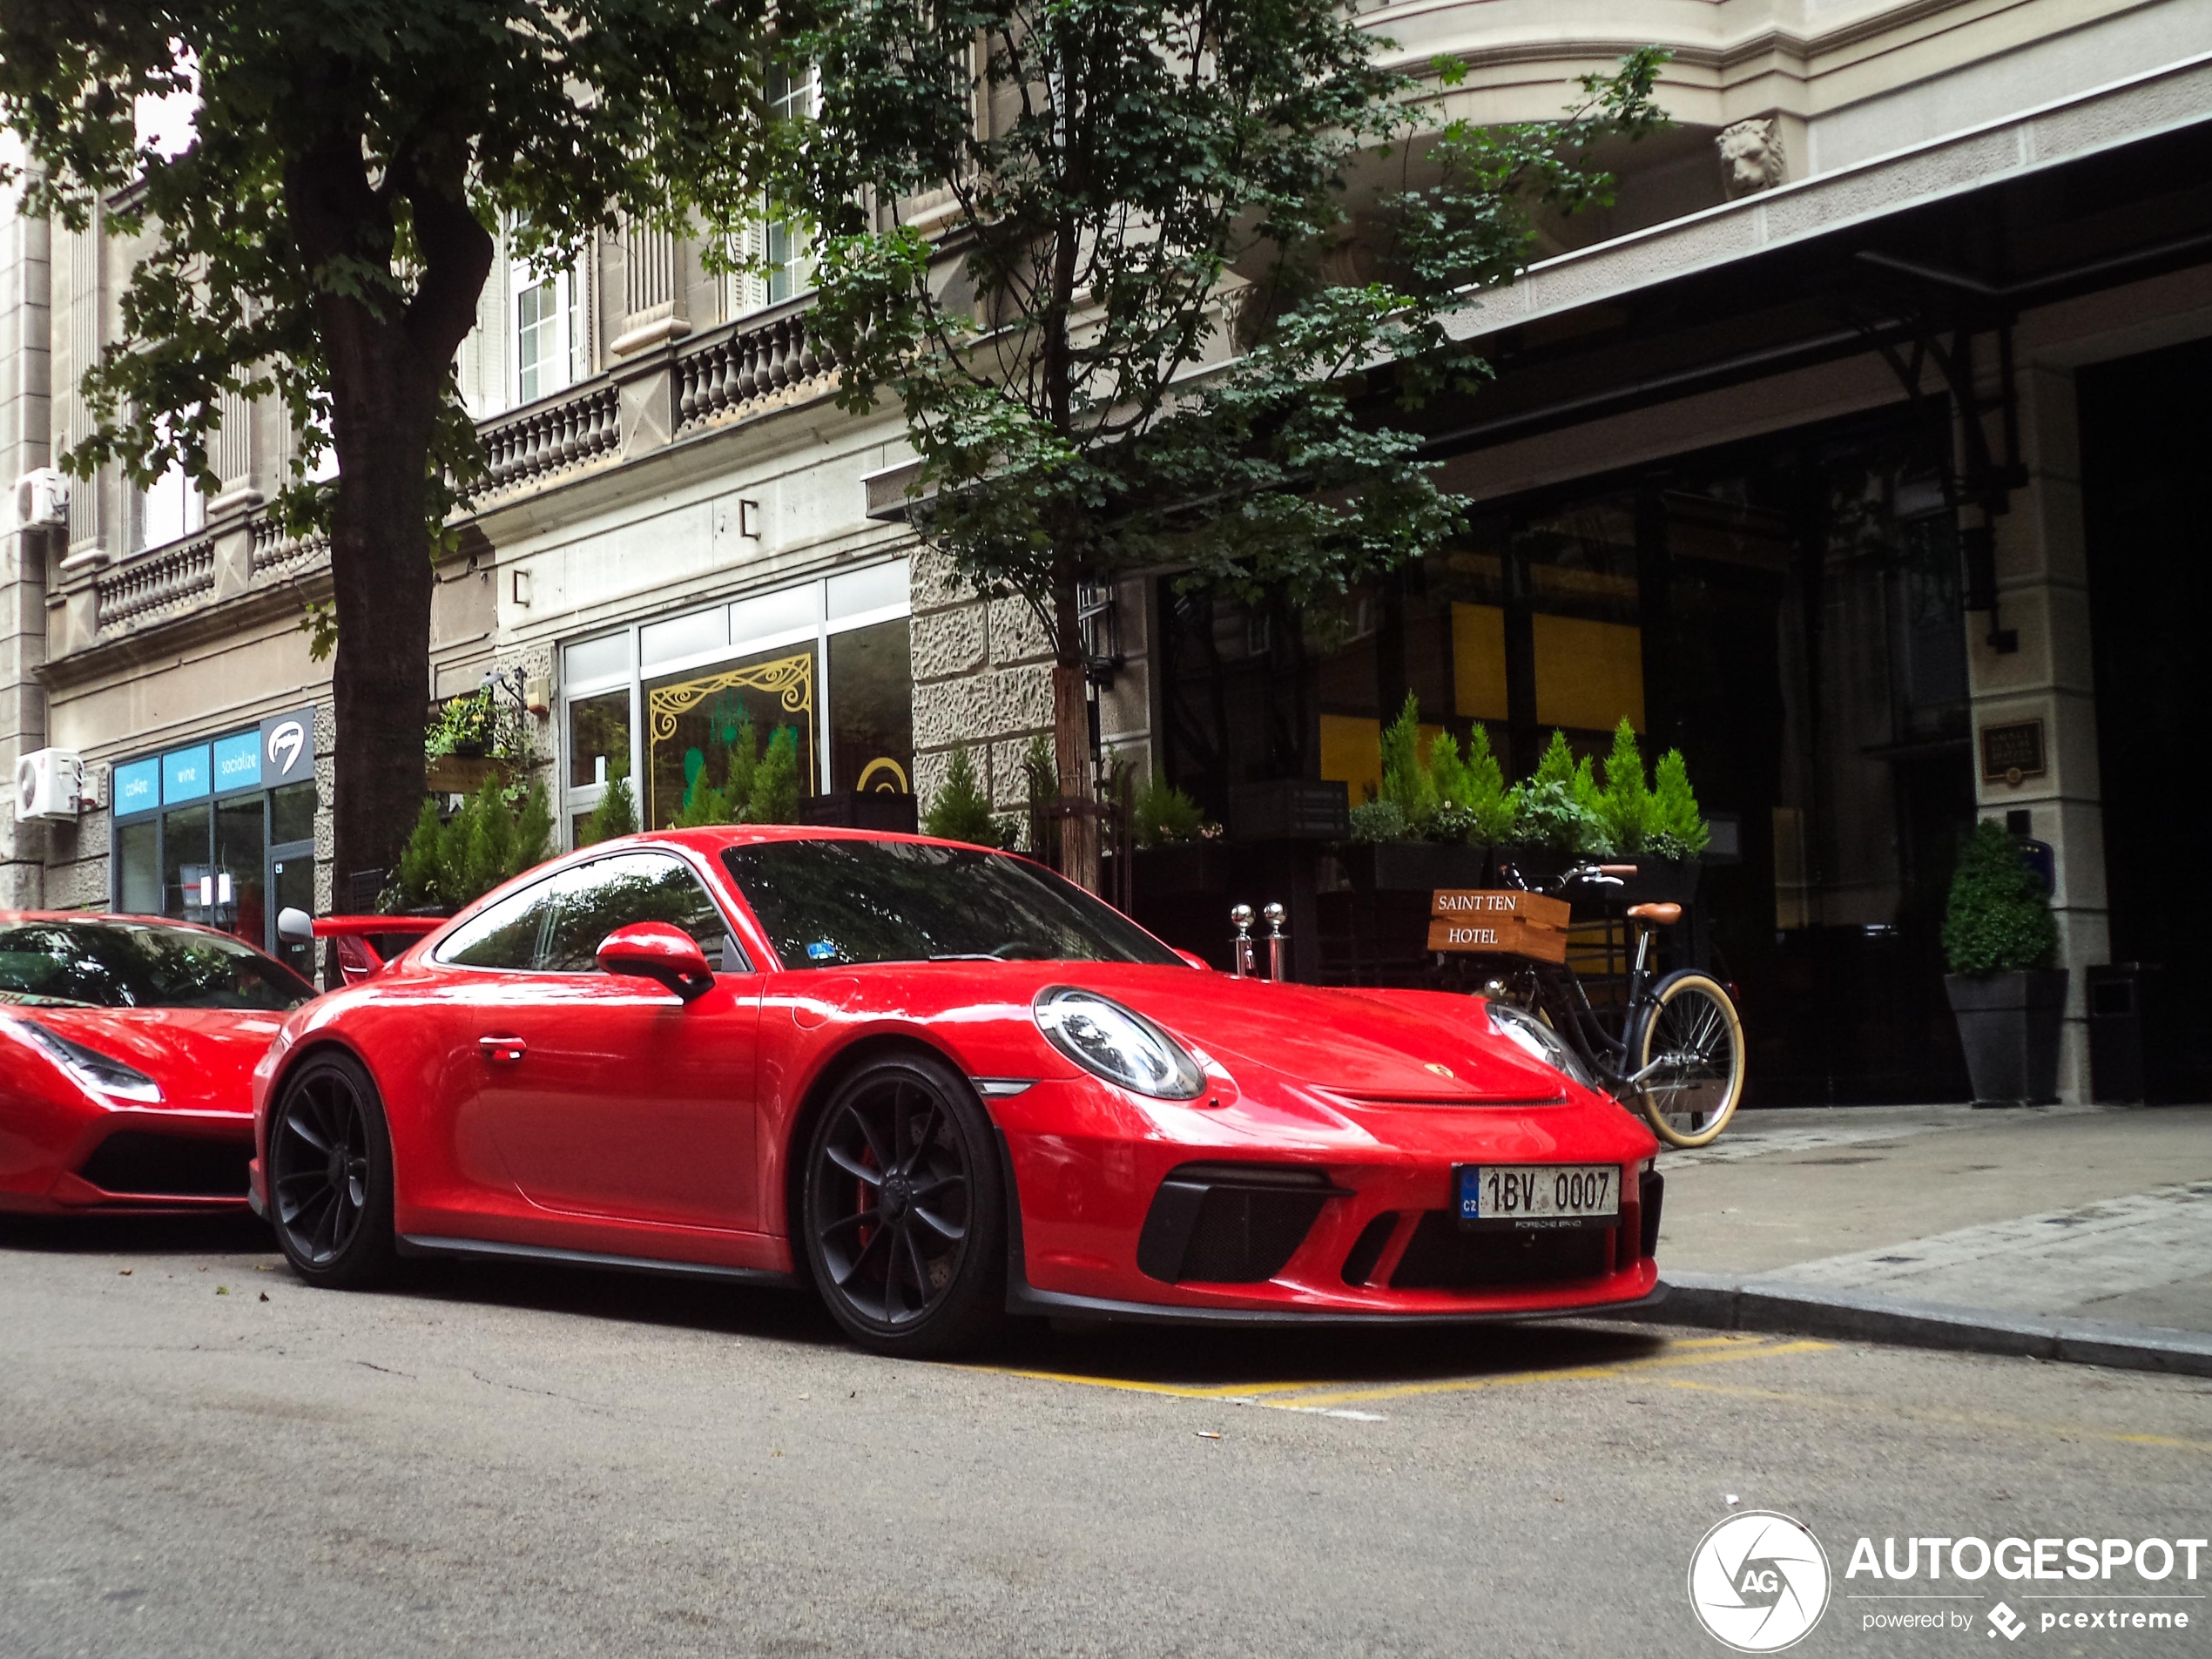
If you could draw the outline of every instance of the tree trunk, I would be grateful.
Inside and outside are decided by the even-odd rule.
[[[395,868],[425,797],[424,728],[429,687],[429,629],[434,579],[424,482],[431,417],[406,388],[404,365],[363,365],[369,385],[344,385],[334,362],[334,403],[351,415],[333,415],[341,465],[332,559],[337,630],[333,686],[337,739],[334,759],[334,873],[338,908],[353,907],[350,885],[357,873]]]
[[[1055,597],[1056,658],[1054,671],[1054,753],[1062,805],[1069,807],[1088,809],[1095,803],[1086,667],[1074,590],[1070,588]],[[1098,819],[1089,810],[1070,810],[1061,827],[1061,873],[1089,891],[1097,892],[1100,883]]]
[[[395,194],[405,196],[414,235],[412,292],[325,286],[314,302],[331,404],[331,436],[340,466],[331,546],[337,642],[332,675],[335,718],[334,894],[339,908],[351,907],[354,877],[374,870],[380,887],[397,863],[425,799],[424,725],[429,691],[429,630],[433,587],[429,475],[434,435],[443,401],[454,395],[451,368],[492,262],[492,239],[467,206],[467,151],[433,134],[378,183],[367,177],[359,133],[340,125],[287,168],[287,210],[309,272],[361,266],[391,273],[398,253]]]

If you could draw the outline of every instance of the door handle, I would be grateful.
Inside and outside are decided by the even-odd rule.
[[[479,1049],[488,1061],[496,1064],[517,1064],[527,1054],[527,1043],[520,1037],[509,1035],[485,1035],[479,1038]]]

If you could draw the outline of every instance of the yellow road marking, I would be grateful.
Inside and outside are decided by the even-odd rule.
[[[1209,1399],[1241,1398],[1325,1386],[1316,1382],[1240,1383],[1222,1385],[1175,1384],[1020,1368],[973,1366],[960,1368],[995,1375],[1069,1384],[1114,1390]]]
[[[1492,1377],[1461,1379],[1298,1395],[1291,1403],[1302,1408],[1402,1399],[1552,1381],[1600,1379],[1630,1376],[1650,1369],[1730,1363],[1739,1360],[1830,1351],[1834,1345],[1814,1340],[1740,1346],[1730,1352],[1684,1354],[1678,1357],[1665,1353],[1647,1358]]]
[[[1943,1426],[2013,1432],[2064,1439],[2080,1439],[2212,1454],[2212,1442],[2149,1434],[2128,1433],[2082,1425],[2042,1422],[1997,1413],[1962,1413],[1901,1405],[1892,1400],[1868,1400],[1706,1382],[1684,1379],[1663,1378],[1656,1379],[1664,1386],[1736,1398],[1810,1406],[1845,1413],[1872,1413]]]
[[[1668,1341],[1660,1353],[1642,1358],[1487,1377],[1449,1379],[1429,1382],[1358,1386],[1342,1381],[1243,1382],[1214,1385],[1163,1382],[1014,1367],[973,1366],[961,1368],[995,1375],[1163,1396],[1220,1401],[1247,1400],[1285,1409],[1320,1410],[1345,1403],[1478,1390],[1512,1384],[1603,1379],[1629,1375],[1649,1367],[1714,1364],[1760,1356],[1823,1351],[1833,1345],[1816,1342],[1777,1343],[1765,1338],[1729,1335]]]

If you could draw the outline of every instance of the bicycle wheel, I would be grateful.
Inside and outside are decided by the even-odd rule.
[[[1731,1119],[1743,1097],[1747,1064],[1741,1021],[1731,998],[1717,981],[1703,972],[1684,969],[1669,974],[1659,982],[1629,1043],[1629,1073],[1642,1076],[1635,1088],[1637,1103],[1656,1133],[1669,1145],[1680,1148],[1704,1146],[1716,1138]]]

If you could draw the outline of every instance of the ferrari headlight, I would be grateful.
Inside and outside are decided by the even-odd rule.
[[[1487,1004],[1491,1028],[1495,1034],[1515,1044],[1528,1055],[1587,1087],[1597,1086],[1581,1056],[1550,1025],[1514,1004],[1493,1000]]]
[[[160,1087],[152,1077],[136,1069],[64,1036],[35,1020],[27,1018],[19,1022],[28,1035],[53,1058],[57,1064],[83,1087],[105,1096],[150,1103],[162,1100]]]
[[[1205,1092],[1206,1075],[1190,1054],[1150,1020],[1102,995],[1069,986],[1048,988],[1036,997],[1032,1012],[1041,1031],[1055,1048],[1087,1071],[1135,1092],[1162,1099],[1191,1100]]]

